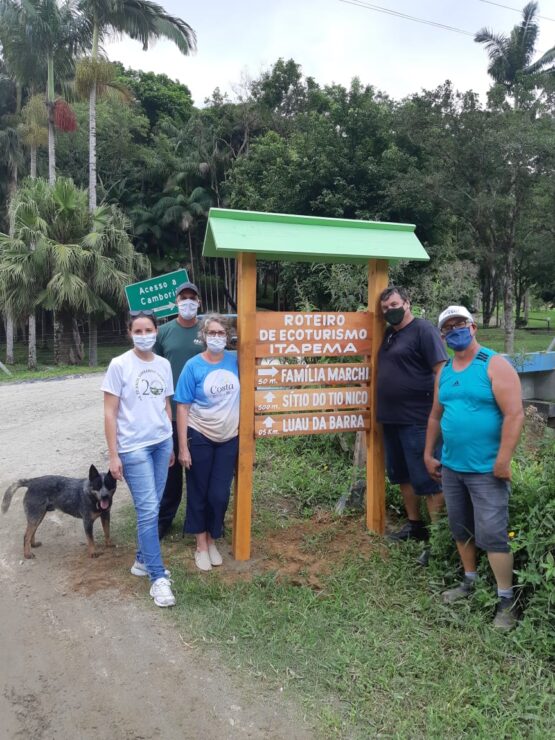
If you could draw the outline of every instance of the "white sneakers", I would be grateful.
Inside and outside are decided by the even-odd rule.
[[[176,602],[175,597],[170,587],[170,581],[166,578],[158,578],[152,585],[150,589],[150,594],[153,598],[155,604],[160,607],[167,607],[174,606]]]
[[[216,567],[222,565],[223,559],[214,542],[208,545],[208,551],[202,551],[196,550],[194,556],[196,567],[203,571],[210,571],[214,565]]]
[[[223,564],[223,559],[214,542],[208,545],[208,551],[210,562],[212,566],[219,566]]]
[[[136,560],[130,570],[131,574],[139,577],[143,577],[148,575],[148,573],[145,564],[140,562]],[[165,577],[169,578],[171,574],[169,570],[165,568]]]
[[[202,551],[196,550],[194,557],[196,566],[202,571],[210,571],[212,568],[210,557],[208,551]]]

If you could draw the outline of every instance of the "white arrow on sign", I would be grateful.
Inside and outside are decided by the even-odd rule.
[[[266,428],[268,429],[272,428],[275,422],[274,421],[271,417],[266,417],[266,418],[263,423]]]
[[[273,367],[268,369],[264,368],[257,368],[258,375],[265,376],[270,376],[272,377],[278,374],[278,371],[274,368]]]
[[[264,397],[267,402],[270,403],[274,400],[275,396],[273,393],[269,392]]]
[[[171,302],[166,305],[162,306],[158,306],[154,308],[154,312],[160,312],[165,310],[169,310],[174,308],[176,304]]]

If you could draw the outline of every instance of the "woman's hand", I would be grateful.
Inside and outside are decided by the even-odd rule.
[[[190,469],[192,465],[191,455],[188,446],[184,448],[180,447],[179,452],[179,461],[182,466],[187,469]]]
[[[114,479],[119,481],[123,480],[123,469],[121,460],[118,455],[113,455],[115,456],[110,456],[109,463],[109,470]]]
[[[175,463],[176,460],[174,451],[172,449],[171,453],[168,467],[172,467]]]

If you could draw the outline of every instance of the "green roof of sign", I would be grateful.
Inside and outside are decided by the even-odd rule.
[[[204,257],[230,257],[241,251],[255,253],[259,259],[285,261],[298,261],[340,263],[363,263],[372,258],[391,260],[428,260],[429,256],[414,233],[415,226],[408,224],[330,218],[212,208],[209,215],[203,250]]]

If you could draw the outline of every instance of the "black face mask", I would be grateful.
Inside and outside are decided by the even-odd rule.
[[[388,309],[384,314],[384,318],[390,325],[395,326],[401,323],[405,315],[405,309],[406,308],[402,307]]]

